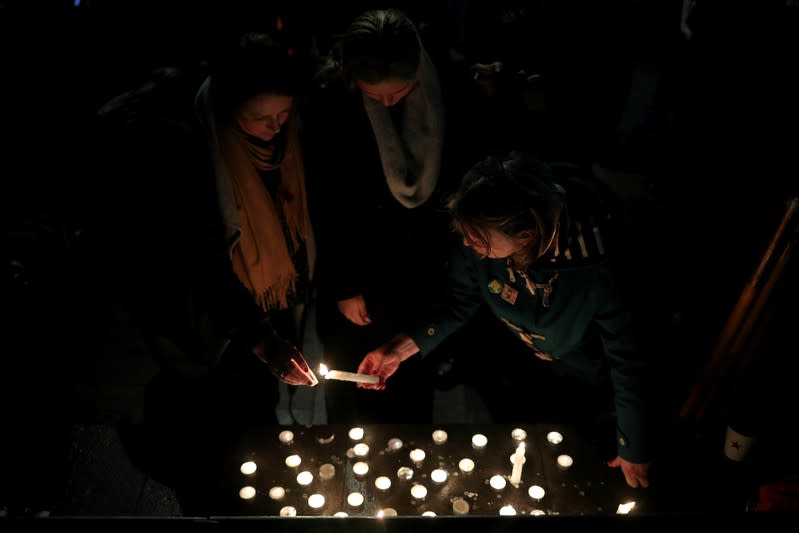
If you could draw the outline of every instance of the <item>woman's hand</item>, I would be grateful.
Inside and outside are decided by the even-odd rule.
[[[373,384],[359,383],[357,387],[378,390],[384,389],[388,378],[395,373],[401,363],[406,359],[419,352],[419,347],[411,338],[404,334],[399,334],[389,342],[370,352],[363,359],[358,368],[358,373],[360,373],[379,376],[380,380],[379,384]]]
[[[651,466],[647,463],[638,464],[629,462],[618,455],[616,458],[608,462],[608,466],[613,467],[620,467],[625,477],[627,484],[631,487],[636,488],[640,487],[645,488],[649,486],[648,476],[649,466]]]
[[[371,319],[368,312],[365,301],[362,295],[358,295],[348,299],[338,301],[337,304],[339,310],[348,320],[357,325],[365,326],[371,324]]]

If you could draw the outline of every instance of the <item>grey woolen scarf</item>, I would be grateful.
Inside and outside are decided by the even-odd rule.
[[[417,75],[417,86],[408,93],[399,105],[404,105],[401,131],[398,132],[387,107],[363,94],[363,102],[375,135],[386,181],[393,196],[405,207],[414,208],[424,203],[432,194],[436,186],[440,171],[444,129],[444,123],[441,92],[435,68],[423,48]]]

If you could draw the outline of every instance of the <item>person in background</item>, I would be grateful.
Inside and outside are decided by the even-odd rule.
[[[145,456],[170,470],[169,480],[190,492],[200,512],[228,511],[203,490],[209,482],[198,483],[197,474],[214,476],[212,457],[223,457],[233,433],[258,424],[277,424],[278,379],[292,386],[317,384],[301,353],[302,327],[315,267],[315,239],[308,206],[298,106],[303,71],[286,48],[263,32],[248,32],[223,43],[207,64],[160,69],[142,85],[112,99],[99,110],[96,133],[100,147],[96,170],[108,209],[98,237],[107,251],[98,275],[135,322],[160,371],[151,382],[145,401],[143,423],[124,427],[127,436],[137,445],[135,456]],[[197,461],[209,468],[196,469]]]
[[[339,37],[330,56],[320,65],[308,123],[314,152],[314,174],[320,177],[320,220],[319,226],[318,326],[326,367],[354,371],[360,352],[425,308],[445,273],[442,244],[452,237],[440,201],[444,184],[444,106],[439,76],[414,23],[404,13],[394,8],[362,12]],[[380,396],[346,383],[329,382],[324,385],[329,423],[395,423],[428,422],[432,420],[433,368],[425,362],[412,363],[396,376],[396,389]]]
[[[645,394],[649,385],[648,361],[638,350],[636,325],[617,276],[613,259],[622,227],[618,215],[622,212],[611,191],[596,180],[578,176],[555,178],[554,168],[529,155],[515,153],[505,160],[489,157],[476,164],[447,203],[453,227],[461,237],[450,263],[449,299],[420,327],[408,329],[365,355],[357,371],[381,377],[377,385],[359,383],[358,387],[391,390],[394,376],[403,366],[432,352],[446,338],[464,326],[485,306],[522,349],[521,353],[502,343],[500,336],[484,330],[481,336],[491,338],[489,349],[480,357],[474,344],[460,358],[471,358],[480,379],[475,382],[497,386],[481,391],[498,402],[495,422],[590,422],[601,428],[601,419],[616,419],[615,456],[609,456],[609,466],[620,467],[630,487],[647,487],[651,447],[647,424],[652,404]]]

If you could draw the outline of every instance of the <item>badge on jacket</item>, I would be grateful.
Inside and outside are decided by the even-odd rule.
[[[498,293],[502,292],[503,285],[499,280],[495,279],[493,279],[488,283],[488,287],[491,293],[496,294],[500,294]]]
[[[518,295],[518,291],[512,287],[504,283],[501,293],[501,298],[512,305],[515,304]]]

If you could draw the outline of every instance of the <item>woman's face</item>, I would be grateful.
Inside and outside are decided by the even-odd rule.
[[[246,133],[263,141],[270,141],[276,136],[289,117],[293,101],[291,96],[270,93],[256,95],[241,104],[235,114],[235,118],[240,128]]]
[[[375,83],[369,83],[359,80],[355,81],[357,85],[366,96],[371,99],[379,102],[386,107],[391,107],[403,99],[415,86],[416,80],[410,80],[391,79]]]
[[[531,239],[529,232],[523,232],[521,236],[514,237],[493,229],[487,229],[482,232],[483,236],[488,243],[488,248],[483,244],[483,240],[476,234],[467,232],[463,234],[463,244],[472,249],[482,258],[500,259],[509,257],[520,251],[530,243]]]

